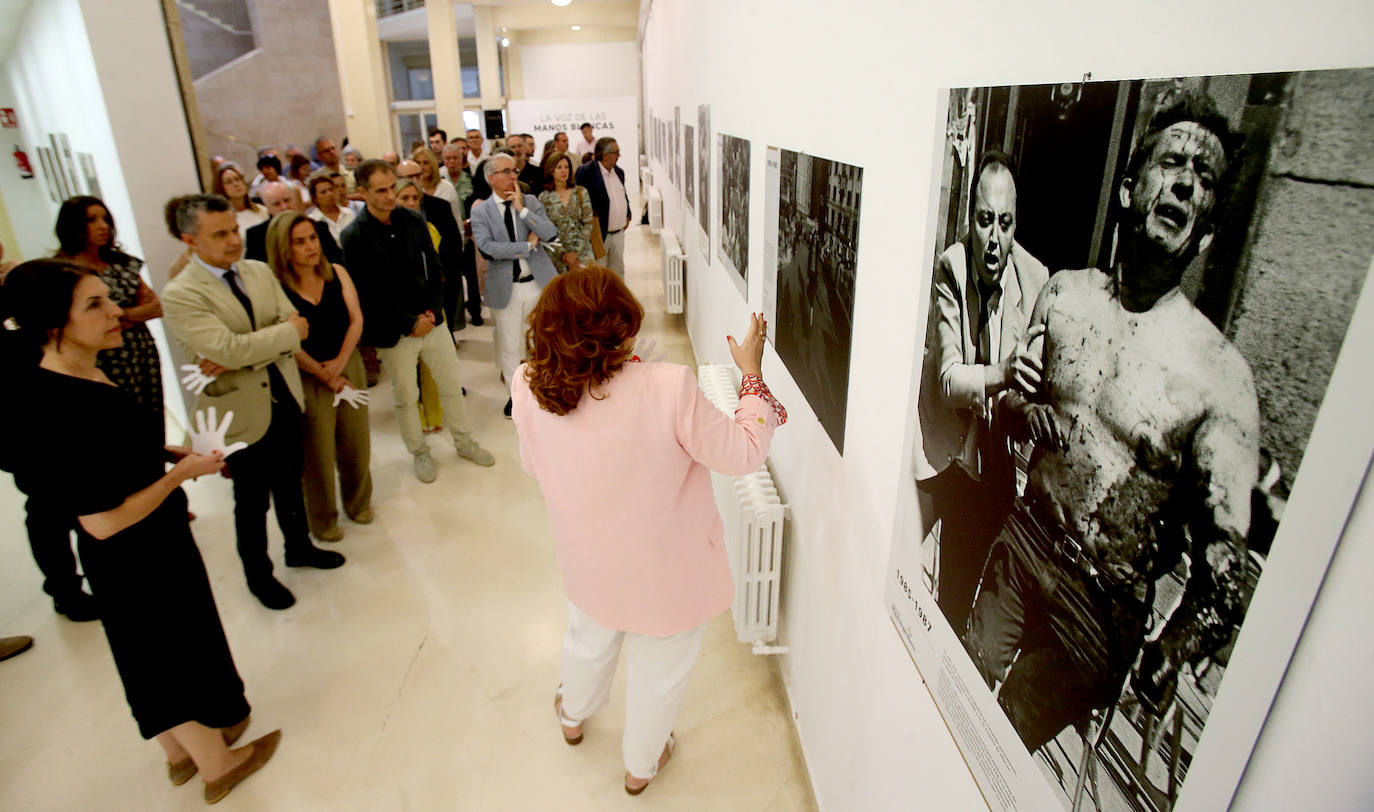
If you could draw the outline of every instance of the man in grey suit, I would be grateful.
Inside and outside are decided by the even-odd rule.
[[[197,398],[196,409],[215,408],[220,419],[234,412],[224,442],[248,444],[225,459],[233,481],[237,545],[250,591],[267,607],[282,610],[294,604],[294,595],[273,576],[265,519],[271,498],[285,543],[285,563],[290,567],[335,568],[345,563],[342,554],[313,547],[309,538],[302,496],[303,442],[301,432],[303,398],[299,373],[293,355],[308,332],[308,325],[290,303],[266,263],[240,259],[243,243],[230,203],[219,195],[193,195],[182,199],[175,213],[182,240],[192,248],[193,258],[162,292],[166,328],[192,353],[210,363],[217,376]]]
[[[515,158],[497,152],[486,162],[484,171],[493,193],[491,198],[475,206],[471,213],[474,243],[487,258],[484,299],[493,315],[497,360],[509,393],[514,374],[524,355],[523,326],[543,287],[558,273],[540,242],[557,239],[558,232],[536,197],[519,191]],[[509,398],[503,413],[509,419],[512,405]]]
[[[1048,270],[1016,241],[1016,186],[1009,156],[991,150],[981,157],[974,179],[968,236],[941,253],[934,271],[918,407],[923,442],[915,454],[915,471],[926,532],[937,519],[941,521],[937,602],[956,634],[962,638],[988,551],[1012,505],[1015,494],[1015,470],[1007,433],[995,420],[997,402],[1020,375],[1031,390],[1039,383],[1040,360],[1026,348],[1045,328],[1026,329],[1037,297],[1048,278]]]

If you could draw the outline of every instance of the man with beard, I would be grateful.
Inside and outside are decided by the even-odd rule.
[[[998,702],[1031,752],[1097,709],[1113,704],[1138,654],[1141,662],[1131,682],[1145,709],[1158,713],[1174,697],[1180,667],[1212,655],[1229,641],[1242,618],[1251,492],[1258,468],[1259,417],[1253,378],[1241,354],[1178,288],[1186,267],[1211,242],[1214,214],[1222,207],[1240,141],[1208,96],[1180,90],[1160,103],[1128,164],[1118,192],[1120,214],[1116,260],[1110,271],[1091,269],[1056,273],[1036,302],[1031,325],[1043,325],[1043,382],[1033,396],[1012,392],[1000,404],[1014,437],[1035,441],[1025,495],[1011,513],[990,553],[966,642],[989,687],[1002,681]],[[1141,652],[1158,579],[1176,568],[1186,554],[1189,572],[1180,603]]]
[[[1012,505],[1016,489],[1013,457],[1004,429],[994,421],[997,403],[1013,384],[1018,371],[1031,387],[1038,382],[1038,360],[1027,351],[1027,345],[1045,329],[1027,330],[1031,310],[1049,275],[1045,267],[1016,242],[1016,184],[1009,156],[991,150],[982,156],[974,177],[968,236],[941,253],[934,271],[918,408],[922,431],[922,447],[917,449],[915,464],[925,532],[941,521],[937,602],[956,634],[964,634],[986,556]]]

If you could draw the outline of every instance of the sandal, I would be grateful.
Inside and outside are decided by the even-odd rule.
[[[556,715],[560,724],[565,742],[570,745],[577,745],[584,739],[581,729],[583,721],[569,719],[563,712],[562,699],[563,701],[561,684],[555,692],[554,706]],[[575,734],[570,734],[568,730],[576,730]]]
[[[658,762],[658,767],[654,777],[644,780],[643,785],[633,786],[629,782],[641,780],[627,772],[624,787],[627,794],[634,796],[641,794],[654,779],[664,768],[671,758],[675,750],[676,744],[675,736],[670,732],[663,751]]]

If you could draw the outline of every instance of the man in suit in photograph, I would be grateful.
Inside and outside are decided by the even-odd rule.
[[[923,445],[915,450],[915,466],[925,531],[941,520],[937,601],[957,635],[963,636],[986,556],[1012,505],[1015,494],[1015,468],[1007,436],[993,418],[997,400],[1014,384],[1019,364],[1039,368],[1025,348],[1034,337],[1026,330],[1036,298],[1048,279],[1047,269],[1016,242],[1016,184],[1009,156],[991,150],[981,157],[974,179],[968,236],[941,253],[934,271],[918,405]]]
[[[169,282],[162,295],[164,318],[169,331],[193,354],[206,361],[216,377],[197,398],[196,410],[215,409],[220,419],[233,412],[224,443],[244,442],[248,445],[225,459],[233,482],[237,544],[250,591],[268,608],[285,609],[296,601],[290,591],[275,578],[268,552],[266,517],[270,496],[285,543],[285,564],[290,567],[336,568],[345,562],[343,555],[314,547],[309,539],[301,486],[303,451],[301,416],[304,402],[299,373],[293,356],[308,333],[308,323],[293,308],[266,263],[239,259],[243,243],[229,201],[218,195],[191,195],[180,202],[176,215],[181,238],[194,252],[185,269]]]
[[[493,314],[498,365],[503,375],[508,393],[516,370],[524,355],[524,325],[543,288],[558,273],[540,242],[557,239],[558,232],[535,195],[522,193],[517,185],[515,158],[497,152],[486,163],[486,175],[492,190],[492,198],[472,210],[473,239],[478,248],[487,258],[484,299]],[[510,418],[512,405],[509,398],[503,413]]]
[[[631,211],[626,188],[624,171],[617,166],[620,153],[617,142],[612,138],[602,138],[596,141],[593,160],[578,168],[575,176],[577,184],[587,189],[594,213],[599,219],[601,235],[607,253],[605,265],[624,277],[624,232],[630,223]]]

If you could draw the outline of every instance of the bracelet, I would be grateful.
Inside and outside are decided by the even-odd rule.
[[[749,395],[757,396],[769,404],[777,416],[779,425],[785,424],[788,420],[786,409],[778,402],[760,376],[752,374],[745,374],[742,378],[740,396]]]

